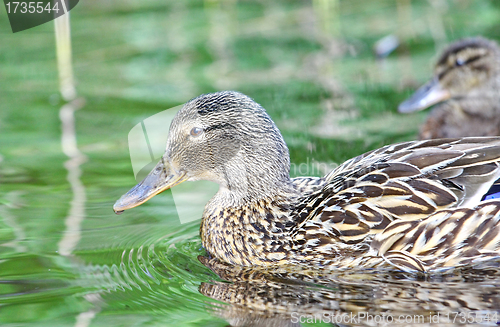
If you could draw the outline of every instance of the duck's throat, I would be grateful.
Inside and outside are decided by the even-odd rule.
[[[217,183],[218,182],[220,186],[219,200],[223,201],[225,206],[240,206],[246,204],[250,201],[261,199],[272,199],[283,193],[293,192],[294,188],[289,176],[289,164],[288,153],[283,155],[274,149],[270,149],[268,155],[272,154],[270,157],[265,154],[242,149],[239,153],[231,158],[224,164],[219,167]]]
[[[209,254],[227,263],[245,266],[279,264],[286,261],[291,249],[290,238],[290,232],[294,225],[289,213],[293,210],[287,203],[291,202],[282,197],[277,199],[263,199],[254,201],[238,207],[222,207],[212,201],[206,207],[200,231],[203,245]]]

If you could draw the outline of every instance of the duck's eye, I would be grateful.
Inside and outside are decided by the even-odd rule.
[[[190,132],[190,135],[194,137],[196,137],[202,134],[203,130],[202,128],[197,127],[193,127]]]
[[[455,64],[457,66],[461,66],[465,64],[465,61],[463,59],[459,58],[457,58]]]

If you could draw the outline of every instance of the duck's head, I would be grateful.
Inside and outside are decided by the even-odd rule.
[[[472,96],[479,96],[483,97],[488,96],[488,92],[499,92],[496,90],[492,90],[493,84],[500,75],[500,49],[495,42],[479,37],[474,37],[461,40],[452,44],[446,48],[440,57],[435,67],[433,79],[421,87],[408,99],[399,105],[398,112],[405,113],[421,110],[448,99]]]
[[[202,95],[187,102],[175,116],[170,127],[165,153],[160,161],[147,177],[124,195],[114,205],[114,211],[118,212],[138,206],[157,194],[185,181],[209,180],[220,184],[219,194],[223,193],[227,205],[238,205],[244,201],[273,195],[290,186],[289,169],[289,154],[285,143],[277,127],[262,107],[250,98],[240,93],[232,91],[226,91]]]

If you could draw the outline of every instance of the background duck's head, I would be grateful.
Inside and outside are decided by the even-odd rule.
[[[452,44],[446,48],[440,57],[435,67],[433,79],[420,88],[408,99],[399,105],[398,112],[406,113],[424,109],[432,105],[451,98],[470,97],[479,96],[483,97],[490,96],[489,92],[493,92],[498,97],[498,90],[500,74],[500,49],[495,42],[479,37],[461,40]]]
[[[240,93],[232,91],[225,91],[202,95],[187,102],[176,115],[171,124],[165,153],[160,161],[147,177],[119,199],[113,207],[116,212],[135,207],[143,203],[155,195],[184,181],[207,180],[220,184],[219,194],[225,194],[230,205],[251,199],[273,196],[290,185],[289,170],[289,156],[287,147],[277,127],[262,107],[250,98]]]

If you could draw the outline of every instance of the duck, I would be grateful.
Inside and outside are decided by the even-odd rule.
[[[278,128],[264,108],[249,97],[236,91],[221,91],[196,97],[183,105],[171,122],[165,152],[153,170],[140,182],[115,202],[113,209],[117,214],[142,204],[156,195],[185,181],[207,180],[219,184],[219,190],[207,203],[201,218],[200,235],[202,244],[208,256],[230,265],[268,269],[275,267],[304,267],[331,270],[358,269],[392,269],[418,273],[426,273],[493,262],[500,257],[500,191],[497,184],[500,177],[500,137],[484,137],[410,141],[376,149],[348,160],[323,177],[290,177],[290,157],[286,143]]]
[[[496,42],[482,37],[473,37],[457,41],[445,48],[436,63],[433,78],[417,90],[413,95],[398,106],[398,112],[403,113],[409,113],[425,109],[433,105],[438,104],[431,112],[420,129],[419,139],[446,138],[451,138],[473,136],[495,136],[500,135],[500,48]]]

